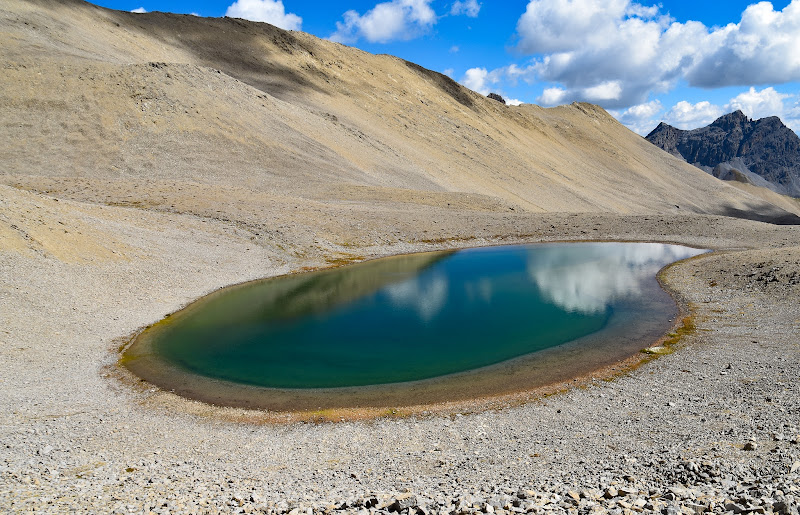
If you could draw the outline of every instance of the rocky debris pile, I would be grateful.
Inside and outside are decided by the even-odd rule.
[[[773,283],[777,283],[787,286],[795,286],[800,285],[800,273],[796,268],[770,264],[763,262],[758,264],[745,274],[741,274],[733,273],[734,278],[743,276],[752,284],[759,284],[764,287]]]
[[[783,297],[797,297],[800,286],[800,261],[787,255],[784,259],[759,259],[746,264],[740,264],[728,263],[719,267],[709,278],[708,284],[709,288],[743,291],[760,294],[777,294]]]
[[[607,486],[596,488],[572,489],[566,487],[541,490],[522,488],[515,492],[508,490],[477,494],[439,495],[432,498],[408,493],[389,495],[369,495],[353,499],[335,501],[327,505],[296,505],[282,501],[274,505],[252,504],[257,498],[234,498],[231,507],[243,513],[287,513],[291,515],[318,513],[361,513],[365,515],[376,513],[410,515],[446,514],[469,515],[475,514],[570,513],[584,514],[595,513],[623,514],[630,513],[660,513],[668,515],[715,513],[749,513],[797,515],[800,497],[796,478],[774,485],[767,481],[732,482],[723,490],[702,486],[672,486],[661,489],[647,487],[637,482],[613,482]]]
[[[266,504],[258,494],[233,496],[227,507],[242,513],[259,513],[296,515],[318,513],[328,514],[340,513],[420,515],[439,514],[471,515],[476,514],[549,514],[553,513],[604,514],[658,513],[672,515],[714,513],[799,515],[800,511],[800,463],[795,452],[800,437],[789,438],[784,435],[774,435],[773,440],[784,445],[773,448],[768,463],[757,470],[739,463],[734,465],[715,459],[693,459],[670,463],[654,462],[646,465],[659,480],[624,475],[609,480],[606,476],[593,486],[587,486],[588,478],[575,477],[575,485],[553,484],[528,485],[517,489],[501,486],[466,491],[444,492],[428,495],[406,491],[402,493],[373,493],[355,497],[338,499],[328,503],[295,503],[288,501]],[[742,454],[759,447],[755,443],[749,442],[741,447]]]

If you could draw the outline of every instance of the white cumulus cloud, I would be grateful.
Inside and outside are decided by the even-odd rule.
[[[353,43],[362,37],[370,42],[385,43],[396,40],[408,40],[425,33],[436,23],[438,17],[430,5],[432,0],[392,0],[388,2],[379,3],[362,15],[355,10],[351,10],[344,13],[342,22],[337,22],[337,31],[329,38],[333,41],[344,43]]]
[[[635,105],[623,111],[610,111],[610,114],[633,131],[641,135],[647,135],[658,123],[653,121],[663,111],[663,106],[659,100],[654,100],[649,102]]]
[[[686,101],[680,101],[667,112],[665,116],[665,121],[675,127],[686,130],[706,126],[725,113],[722,108],[707,101],[703,101],[692,104]]]
[[[742,15],[740,23],[734,24],[712,31],[707,39],[710,44],[700,59],[692,66],[687,75],[690,85],[705,87],[714,87],[736,85],[751,85],[769,83],[783,83],[800,80],[800,0],[794,0],[781,11],[775,11],[771,2],[761,2],[749,6]]]
[[[671,91],[681,79],[693,86],[716,87],[736,85],[753,86],[768,83],[785,83],[800,80],[800,0],[794,0],[781,11],[776,11],[769,2],[754,3],[743,12],[740,22],[722,27],[708,27],[697,21],[678,22],[661,13],[659,6],[648,7],[628,0],[531,0],[517,24],[518,50],[533,57],[533,62],[524,69],[529,78],[550,83],[549,92],[540,96],[540,101],[549,105],[577,100],[593,101],[611,109],[622,109],[645,103],[652,94]]]
[[[772,86],[759,91],[752,87],[746,92],[744,92],[733,98],[727,106],[728,111],[740,110],[749,117],[755,119],[783,114],[783,113],[790,114],[784,105],[784,100],[792,97],[792,95],[784,94],[777,92]]]
[[[132,13],[147,13],[148,11],[143,7],[139,7],[130,11]]]
[[[481,4],[476,1],[478,0],[467,0],[463,1],[457,0],[452,5],[450,13],[453,15],[465,15],[473,18],[477,17],[479,13],[481,8]]]
[[[561,88],[555,87],[550,88],[545,88],[541,96],[537,98],[537,102],[544,105],[555,105],[562,104],[568,95],[567,91]]]
[[[581,49],[587,43],[601,44],[605,36],[617,28],[618,24],[629,12],[630,1],[625,0],[534,0],[529,2],[524,13],[518,22],[517,27],[520,38],[519,49],[525,52],[534,54],[567,52]]]
[[[483,95],[490,93],[490,85],[497,83],[499,79],[495,72],[490,72],[485,68],[476,68],[467,69],[461,81],[461,84],[474,91]]]
[[[505,98],[506,96],[501,88],[497,87],[501,82],[503,78],[509,75],[507,68],[502,68],[490,71],[484,68],[475,67],[467,70],[460,82],[464,86],[484,96],[490,93],[496,93],[503,97],[507,105],[516,106],[520,105],[524,102],[514,98]]]
[[[607,81],[593,86],[589,87],[584,90],[584,94],[590,101],[599,102],[610,100],[618,100],[622,92],[622,86],[620,81]]]
[[[302,23],[302,18],[296,14],[290,13],[286,13],[282,0],[237,0],[227,8],[226,16],[230,17],[241,18],[253,21],[269,23],[286,30],[300,30]]]

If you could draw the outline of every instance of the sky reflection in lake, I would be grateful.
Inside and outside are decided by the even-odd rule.
[[[496,247],[395,257],[326,271],[284,277],[233,287],[203,299],[142,335],[146,345],[134,345],[127,354],[133,364],[139,356],[166,362],[188,372],[231,382],[274,388],[334,388],[418,381],[481,368],[577,340],[611,326],[630,328],[637,317],[651,320],[673,309],[662,300],[657,305],[638,297],[659,291],[654,275],[669,262],[698,254],[702,251],[672,245],[619,243],[571,243]]]
[[[547,299],[566,310],[593,313],[604,312],[615,299],[626,298],[631,299],[641,294],[643,281],[651,279],[666,264],[697,255],[705,251],[681,246],[653,243],[607,243],[602,245],[586,244],[543,246],[529,252],[527,264],[529,277]]]

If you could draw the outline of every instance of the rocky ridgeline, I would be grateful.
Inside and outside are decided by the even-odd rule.
[[[769,188],[779,193],[800,197],[800,138],[776,117],[751,120],[739,110],[719,118],[707,127],[690,130],[681,130],[662,122],[646,138],[651,143],[721,179],[735,180]]]

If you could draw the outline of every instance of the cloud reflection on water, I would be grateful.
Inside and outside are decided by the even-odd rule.
[[[643,281],[651,278],[666,264],[700,254],[701,250],[672,245],[652,243],[609,243],[605,244],[577,244],[539,247],[528,253],[527,273],[546,299],[569,311],[593,314],[604,311],[611,302],[622,297],[630,298],[640,295]]]
[[[447,300],[449,287],[448,281],[445,276],[438,274],[429,279],[417,277],[385,287],[384,291],[389,297],[393,305],[399,308],[411,308],[425,321],[429,321],[434,318],[444,306]]]
[[[655,243],[570,243],[572,244],[536,245],[525,250],[522,267],[514,270],[506,269],[505,273],[520,274],[520,281],[526,277],[538,288],[544,300],[568,311],[591,315],[604,312],[612,303],[623,298],[634,299],[642,294],[643,286],[666,264],[699,254],[705,251],[680,246]],[[459,284],[451,284],[445,268],[431,275],[425,274],[382,288],[389,300],[396,309],[412,309],[425,323],[433,320],[445,307],[453,287],[473,303],[477,301],[490,305],[496,292],[494,279],[488,276],[476,277]]]

